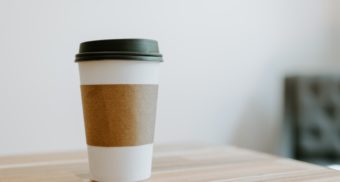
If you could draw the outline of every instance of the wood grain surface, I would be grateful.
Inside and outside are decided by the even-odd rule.
[[[317,182],[330,181],[340,181],[340,172],[331,169],[296,161],[277,157],[265,154],[233,147],[219,146],[185,145],[162,145],[155,147],[153,170],[152,178],[145,182],[230,182],[275,181],[290,182],[313,181]],[[89,181],[88,166],[85,151],[72,152],[48,154],[17,156],[0,157],[0,181],[3,182],[68,182]]]

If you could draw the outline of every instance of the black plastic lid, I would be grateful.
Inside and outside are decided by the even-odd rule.
[[[157,41],[148,39],[109,39],[105,40],[97,40],[84,42],[80,44],[79,52],[76,56],[76,62],[88,61],[97,60],[113,60],[111,59],[129,60],[152,61],[161,62],[163,61],[162,56],[159,52],[158,45]]]

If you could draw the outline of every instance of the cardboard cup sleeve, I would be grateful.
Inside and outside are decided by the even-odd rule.
[[[158,85],[154,84],[108,84],[106,85],[81,85],[82,100],[85,124],[86,136],[87,144],[93,146],[114,147],[143,145],[153,143],[157,102]]]

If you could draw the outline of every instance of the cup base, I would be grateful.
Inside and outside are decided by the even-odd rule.
[[[104,147],[92,146],[88,145],[88,153],[91,179],[95,181],[102,182],[134,182],[144,180],[151,176],[152,157],[153,149],[153,144],[148,144],[144,145],[123,147]]]

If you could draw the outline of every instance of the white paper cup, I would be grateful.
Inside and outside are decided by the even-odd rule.
[[[157,41],[142,39],[118,39],[112,40],[94,41],[82,43],[80,50],[76,60],[79,64],[79,68],[82,96],[85,125],[88,148],[88,154],[91,179],[96,181],[113,182],[130,182],[143,180],[149,178],[151,174],[153,146],[153,140],[157,99],[158,80],[160,63],[162,59],[158,51]]]

